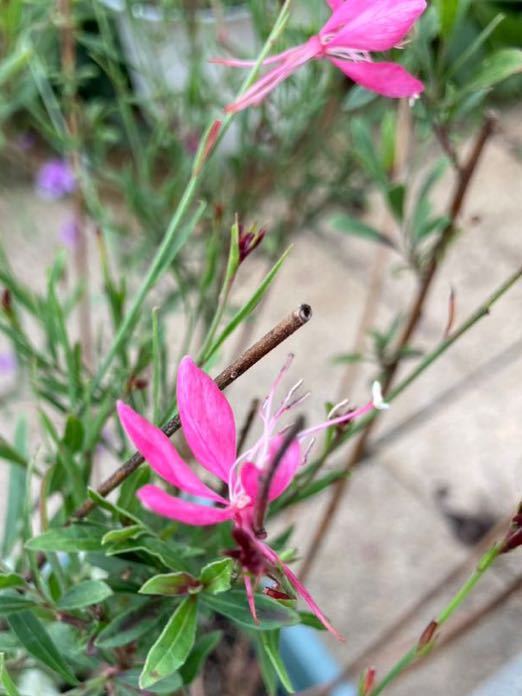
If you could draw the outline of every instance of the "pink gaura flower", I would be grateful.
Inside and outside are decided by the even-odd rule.
[[[326,0],[332,11],[332,15],[317,35],[312,36],[307,42],[266,59],[262,64],[275,66],[234,103],[227,105],[226,111],[235,112],[260,104],[269,92],[307,62],[314,59],[327,59],[352,80],[367,89],[390,98],[416,97],[424,90],[423,84],[400,65],[392,62],[372,62],[371,51],[386,51],[398,46],[427,6],[425,0]],[[212,61],[232,67],[252,67],[256,62],[230,59],[216,59]]]
[[[157,485],[144,485],[137,494],[143,505],[158,515],[190,525],[213,525],[229,520],[233,521],[233,536],[239,548],[228,553],[241,564],[250,609],[256,621],[252,576],[256,585],[262,577],[274,578],[279,570],[329,631],[342,639],[321,611],[307,590],[273,550],[255,534],[253,515],[263,476],[269,468],[285,437],[276,429],[282,416],[302,402],[309,395],[297,396],[302,380],[293,387],[278,406],[274,407],[275,393],[290,364],[291,356],[279,374],[261,407],[262,435],[255,444],[239,456],[236,450],[236,426],[230,404],[213,380],[187,356],[180,361],[177,378],[177,401],[184,436],[197,462],[228,486],[228,500],[207,486],[183,460],[168,437],[159,429],[121,401],[117,406],[120,420],[129,437],[156,473],[168,483],[190,496],[206,499],[207,505],[171,495]],[[329,419],[323,423],[299,432],[285,452],[275,471],[268,493],[268,501],[274,500],[286,490],[306,458],[315,434],[331,426],[348,422],[367,413],[374,408],[387,408],[381,397],[379,386],[375,382],[372,400],[362,407]]]

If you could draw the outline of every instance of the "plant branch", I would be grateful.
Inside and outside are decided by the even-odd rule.
[[[234,361],[214,379],[218,387],[223,390],[310,320],[312,316],[311,306],[303,303],[300,307],[282,320]],[[105,497],[124,481],[143,463],[144,458],[137,452],[131,457],[96,489],[98,494]],[[97,505],[93,500],[89,499],[71,516],[76,519],[83,519]],[[165,424],[162,429],[167,436],[174,434],[181,426],[179,417],[176,416]]]
[[[76,274],[80,283],[82,292],[78,308],[78,324],[84,360],[89,367],[92,363],[92,343],[91,312],[89,292],[89,276],[87,243],[85,227],[86,220],[85,207],[81,186],[81,160],[79,148],[79,130],[78,115],[79,109],[77,101],[75,74],[76,70],[76,48],[74,30],[74,20],[71,0],[57,0],[57,7],[61,21],[60,34],[60,44],[61,64],[64,77],[64,98],[65,116],[69,142],[67,146],[68,152],[68,159],[76,180],[76,186],[73,196],[74,224],[76,228],[77,237],[74,249],[74,259]]]
[[[90,386],[90,394],[94,393],[101,383],[119,350],[136,326],[141,308],[149,292],[171,262],[183,244],[183,234],[179,234],[179,229],[195,196],[200,184],[205,164],[229,127],[235,114],[231,113],[224,118],[222,123],[214,120],[206,131],[194,160],[193,170],[159,247],[119,327],[105,356],[100,365]],[[256,77],[260,67],[284,28],[289,17],[289,10],[292,0],[286,0],[280,10],[274,26],[261,51],[256,62],[245,79],[238,93],[238,97],[245,93]]]
[[[488,114],[479,133],[466,163],[459,171],[454,191],[449,208],[449,220],[432,252],[429,263],[422,277],[412,306],[395,351],[395,356],[386,366],[381,382],[385,399],[390,400],[390,389],[401,362],[403,354],[420,322],[428,295],[442,259],[455,234],[457,220],[462,209],[473,175],[476,170],[485,146],[494,131],[497,120],[493,114]],[[336,482],[328,505],[320,520],[304,559],[301,569],[301,577],[303,581],[309,573],[321,545],[322,539],[328,532],[347,488],[349,478],[345,475]],[[367,426],[362,433],[344,467],[344,471],[347,475],[356,467],[364,455],[377,418],[373,416],[367,421]],[[339,438],[336,447],[344,441],[344,438]],[[356,427],[351,432],[351,434],[361,429]],[[447,343],[443,341],[441,346]]]
[[[427,604],[435,599],[438,594],[444,591],[447,587],[456,582],[464,572],[469,572],[471,566],[477,562],[479,557],[486,551],[509,525],[511,520],[511,515],[500,521],[480,540],[463,561],[453,568],[440,580],[425,592],[389,627],[367,648],[345,666],[340,674],[328,684],[318,690],[315,696],[326,696],[337,685],[361,672],[367,664],[373,663],[376,655],[386,647],[419,613]]]
[[[435,646],[436,635],[440,628],[454,613],[458,609],[499,555],[501,548],[497,543],[483,555],[479,561],[475,570],[433,622],[429,624],[431,628],[427,641],[423,639],[425,632],[421,635],[420,640],[397,662],[376,687],[372,690],[368,696],[377,696],[383,692],[385,688],[399,677],[410,665],[426,656]]]
[[[263,472],[260,478],[260,490],[256,500],[253,512],[253,530],[256,537],[262,539],[266,538],[267,534],[264,525],[269,499],[270,488],[277,470],[290,446],[304,426],[304,418],[301,414],[286,433],[282,443],[269,465],[268,472]]]

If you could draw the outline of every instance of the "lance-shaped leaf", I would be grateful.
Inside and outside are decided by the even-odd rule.
[[[87,580],[73,587],[63,595],[57,604],[58,609],[71,610],[77,609],[100,603],[113,594],[112,590],[105,582],[96,580]]]
[[[504,48],[498,50],[482,62],[480,68],[477,73],[466,87],[466,91],[476,91],[490,88],[502,81],[515,74],[522,72],[522,49],[516,48]]]
[[[266,654],[281,683],[288,693],[294,693],[294,689],[284,664],[281,657],[279,646],[279,633],[278,629],[273,631],[267,631],[260,634],[260,642],[261,648]]]
[[[203,665],[210,653],[216,648],[220,641],[222,636],[222,631],[218,630],[207,633],[199,638],[189,656],[179,672],[183,679],[183,684],[190,684],[193,680],[200,672]]]
[[[173,572],[175,573],[161,574],[157,575],[149,579],[138,591],[142,594],[152,594],[172,596],[197,593],[202,589],[202,584],[199,580],[189,573],[183,572]]]
[[[81,523],[62,528],[53,528],[42,534],[27,541],[26,548],[33,551],[60,551],[70,553],[84,551],[98,551],[102,550],[102,546],[101,541],[106,529],[98,526]]]
[[[195,597],[187,597],[178,607],[166,625],[161,634],[148,653],[139,682],[140,688],[145,689],[171,674],[184,664],[193,646],[195,639],[197,620],[197,603]]]
[[[202,569],[200,576],[201,583],[203,584],[205,591],[215,594],[228,591],[231,587],[232,575],[234,564],[232,558],[224,558],[208,564]]]
[[[392,248],[395,248],[393,241],[381,232],[348,214],[342,213],[334,216],[331,221],[333,226],[341,232],[386,245]]]
[[[3,574],[0,574],[0,590],[13,587],[22,587],[25,583],[24,579],[19,575],[15,573],[7,573]]]
[[[259,286],[245,303],[236,313],[222,331],[202,358],[204,363],[208,362],[222,344],[235,330],[241,323],[245,321],[259,303],[274,280],[278,272],[289,254],[291,247],[289,247],[278,260],[261,282]]]
[[[165,613],[165,608],[161,603],[146,601],[145,598],[135,598],[139,601],[132,607],[126,611],[117,615],[98,635],[95,641],[96,646],[104,649],[118,647],[128,644],[140,638],[147,633],[153,630],[160,621]]]
[[[0,683],[3,687],[7,696],[20,696],[19,692],[6,669],[5,662],[5,657],[4,653],[0,653]]]
[[[241,625],[256,630],[269,630],[299,623],[299,616],[297,612],[273,599],[261,594],[255,594],[255,603],[259,624],[255,623],[249,608],[245,593],[241,590],[233,590],[216,596],[209,593],[203,593],[200,598],[208,607]]]
[[[142,535],[147,533],[147,530],[141,525],[136,524],[134,525],[130,525],[126,527],[111,530],[104,535],[102,539],[102,545],[111,544],[118,544],[129,539],[135,539]]]
[[[4,595],[0,595],[0,616],[8,615],[12,613],[29,609],[36,606],[35,602],[22,596],[15,594],[8,594]]]
[[[0,436],[0,458],[4,459],[10,462],[18,465],[23,467],[27,467],[27,461],[25,457],[21,455],[19,451],[10,445],[4,438]]]
[[[10,615],[7,619],[11,628],[29,654],[38,660],[42,662],[53,671],[60,675],[68,684],[75,685],[78,683],[76,678],[65,661],[44,627],[32,612],[28,611],[25,611]]]

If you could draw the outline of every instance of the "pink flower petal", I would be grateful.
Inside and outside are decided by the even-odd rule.
[[[229,508],[210,507],[185,500],[170,495],[155,485],[146,485],[138,490],[137,495],[144,506],[158,515],[181,522],[188,525],[201,526],[218,524],[229,519],[233,516],[233,511]]]
[[[342,642],[346,640],[344,636],[335,629],[320,609],[308,591],[286,564],[280,562],[284,573],[298,594],[302,597],[316,617],[318,618],[328,631],[334,635],[336,639]]]
[[[224,499],[205,485],[182,459],[169,439],[162,431],[144,418],[123,402],[119,401],[117,405],[118,414],[123,427],[134,444],[156,473],[172,485],[190,494],[205,497],[226,504]]]
[[[250,576],[244,573],[244,581],[247,598],[248,603],[251,614],[255,623],[259,625],[259,620],[257,616],[255,604],[254,594],[251,580]]]
[[[269,502],[280,496],[292,481],[301,462],[301,452],[299,444],[296,439],[290,446],[279,464],[271,484],[269,494]],[[246,462],[241,469],[241,483],[246,494],[254,501],[257,499],[260,483],[261,472],[252,462]],[[283,436],[278,436],[273,438],[270,444],[270,461],[276,454],[283,441]]]
[[[246,68],[250,68],[257,64],[257,60],[247,60],[228,58],[218,58],[220,57],[210,59],[210,63],[222,65],[229,67]],[[295,52],[296,47],[292,47],[278,54],[275,54],[262,61],[262,65],[270,65],[278,63],[284,60]]]
[[[341,3],[321,30],[320,34],[323,38],[333,33],[334,37],[329,44],[329,48],[345,46],[354,49],[369,51],[386,51],[399,44],[426,7],[426,0],[351,0]]]
[[[387,97],[396,98],[411,97],[422,93],[424,89],[424,84],[414,77],[400,65],[392,62],[353,62],[330,58],[331,62],[356,83],[365,88]]]
[[[286,489],[292,481],[301,462],[301,451],[299,443],[296,439],[291,443],[276,470],[270,489],[269,500],[273,500],[281,495]],[[270,442],[270,455],[272,459],[275,456],[284,439],[284,436],[277,436]]]
[[[340,641],[345,641],[344,636],[337,631],[328,620],[317,605],[308,591],[286,564],[284,564],[276,553],[269,547],[265,544],[259,544],[267,559],[274,565],[281,567],[281,568],[298,595],[300,595],[308,605],[311,610],[324,626],[330,632]]]
[[[236,432],[234,416],[230,405],[213,380],[195,364],[189,356],[184,356],[179,366],[177,378],[177,393],[178,407],[184,435],[191,450],[201,465],[227,483],[229,471],[236,458]]]
[[[323,51],[319,40],[317,36],[313,36],[304,44],[295,47],[275,57],[280,61],[283,54],[285,57],[281,64],[267,73],[261,78],[243,95],[234,103],[227,105],[226,112],[236,112],[244,109],[250,106],[256,106],[260,104],[267,95],[271,91],[305,63],[317,56]]]

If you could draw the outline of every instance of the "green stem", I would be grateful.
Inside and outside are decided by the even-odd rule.
[[[137,321],[143,303],[148,293],[165,269],[166,261],[172,254],[172,249],[178,229],[194,197],[199,185],[207,159],[192,174],[159,248],[141,285],[135,295],[131,305],[113,340],[111,345],[90,386],[90,395],[94,392],[107,372],[114,358],[123,344],[127,340]],[[255,80],[259,68],[286,24],[289,16],[289,10],[292,0],[286,0],[280,11],[274,26],[254,66],[245,80],[238,94],[239,98]],[[223,122],[216,144],[221,140],[229,126],[234,114],[228,114]]]
[[[391,403],[404,391],[428,368],[459,339],[479,321],[488,314],[495,303],[514,285],[522,278],[522,268],[519,268],[482,304],[472,313],[466,321],[446,339],[439,344],[433,351],[424,357],[408,376],[403,379],[400,383],[387,394],[386,401]],[[320,469],[329,455],[348,440],[366,428],[378,415],[379,411],[373,410],[361,419],[346,433],[334,438],[319,459],[309,465],[302,473],[302,480],[307,484]]]
[[[483,555],[473,573],[452,598],[448,604],[439,614],[436,620],[437,630],[444,624],[461,605],[468,596],[485,573],[493,564],[500,552],[501,546],[496,544]],[[385,676],[379,684],[372,690],[368,696],[377,696],[383,692],[385,688],[398,678],[405,670],[415,662],[421,659],[429,652],[434,643],[430,640],[426,645],[417,644],[407,652],[400,659]]]

